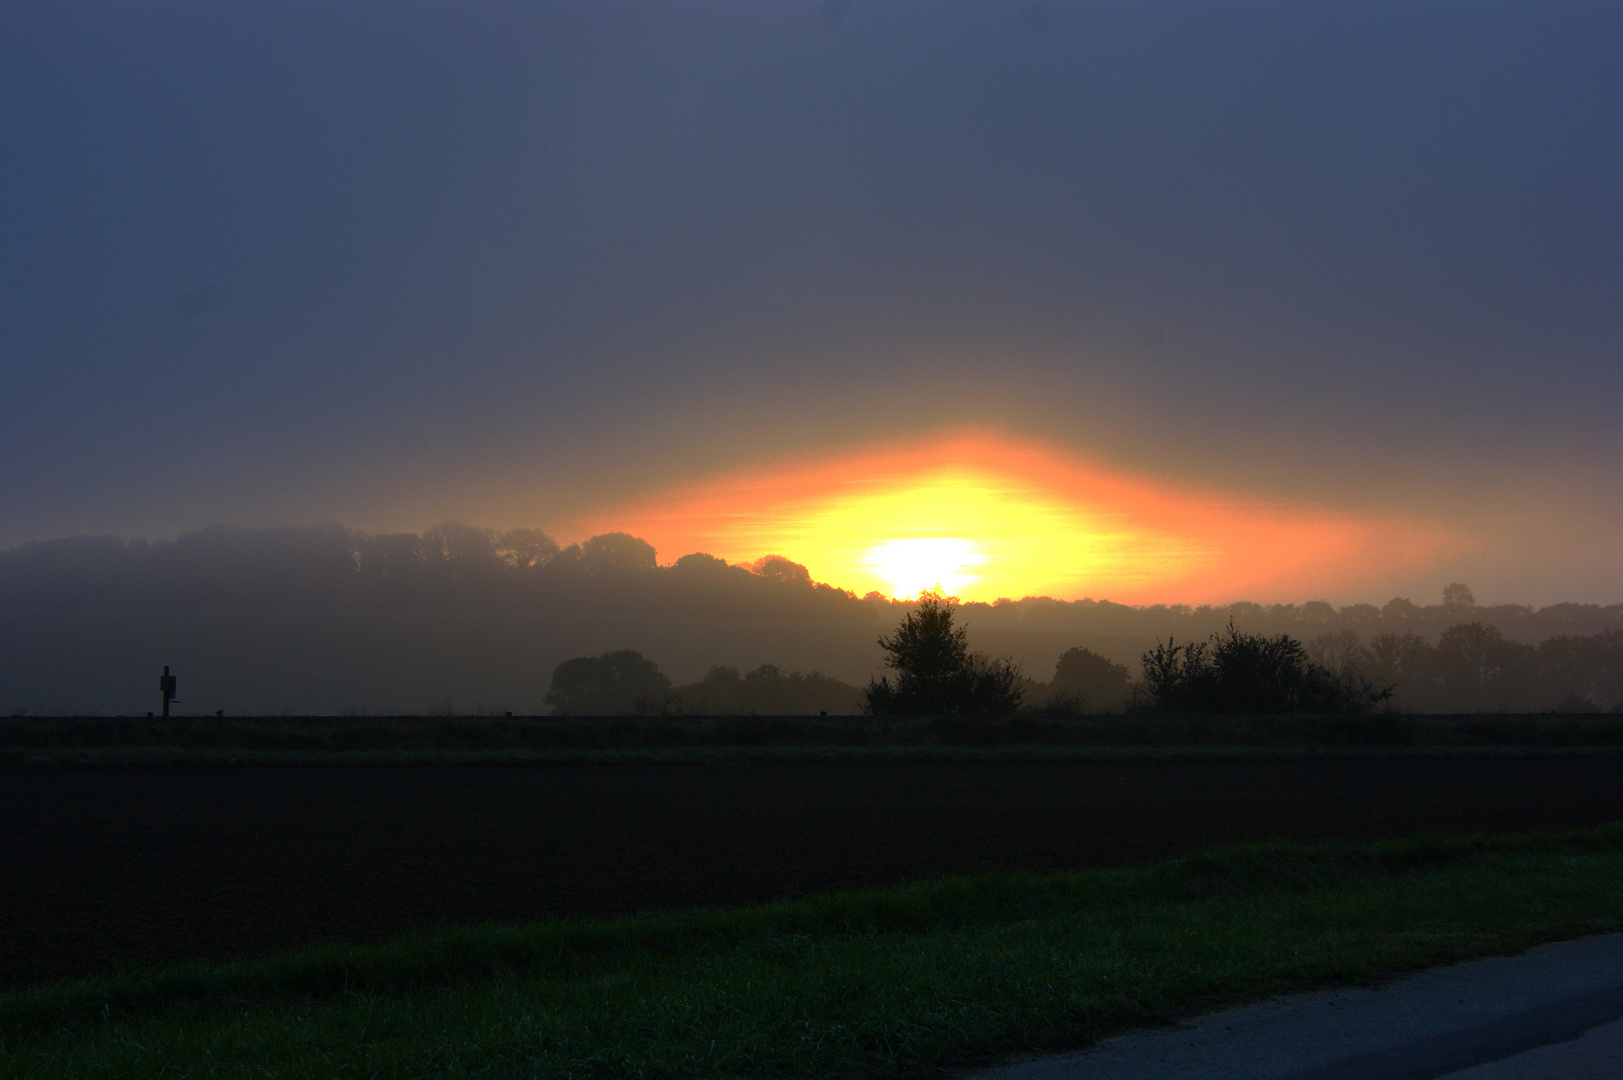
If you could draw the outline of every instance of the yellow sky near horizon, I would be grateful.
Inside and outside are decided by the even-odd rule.
[[[1240,599],[1325,596],[1365,589],[1455,555],[1471,542],[1461,533],[1437,522],[1288,503],[1228,492],[1205,491],[1112,468],[1051,445],[980,431],[947,433],[922,443],[872,444],[819,460],[788,461],[730,473],[610,508],[568,525],[566,540],[607,531],[626,531],[654,543],[662,562],[700,551],[740,564],[774,553],[806,565],[814,579],[864,594],[909,597],[936,585],[968,601],[1043,595],[1066,599],[1089,597],[1128,603],[1212,603]]]

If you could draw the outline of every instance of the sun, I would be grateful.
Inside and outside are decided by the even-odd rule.
[[[978,575],[968,571],[985,561],[985,556],[972,540],[954,537],[923,537],[883,540],[867,549],[864,566],[889,586],[889,596],[910,598],[937,587],[949,595],[963,592],[978,580]]]
[[[1411,573],[1465,547],[1466,537],[1435,522],[1292,503],[1131,474],[1054,446],[987,432],[952,432],[903,444],[874,444],[815,459],[745,469],[581,520],[563,533],[567,539],[623,529],[650,541],[668,559],[698,551],[745,564],[771,551],[807,566],[813,578],[864,595],[910,598],[935,587],[969,602],[1038,595],[1069,599],[1092,597],[1131,603],[1201,603],[1366,594],[1379,581]]]

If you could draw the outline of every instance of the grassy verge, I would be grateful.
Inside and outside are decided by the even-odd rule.
[[[0,721],[0,764],[173,764],[377,763],[593,761],[796,756],[983,756],[1240,755],[1474,752],[1623,752],[1623,715],[1382,716],[1290,716],[946,717],[891,719],[864,717],[495,718],[453,717],[240,719],[16,718]]]
[[[1013,1051],[1073,1046],[1115,1029],[1308,986],[1373,980],[1404,970],[1623,926],[1623,825],[1591,831],[1506,837],[1425,838],[1375,844],[1263,845],[1194,855],[1146,868],[1041,876],[1009,874],[928,882],[905,888],[824,896],[759,908],[445,931],[367,947],[328,947],[226,966],[186,966],[43,988],[0,998],[0,1073],[13,1077],[269,1076],[841,1077],[911,1075]]]

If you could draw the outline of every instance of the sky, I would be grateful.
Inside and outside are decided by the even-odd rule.
[[[976,599],[1006,590],[1150,602],[1431,599],[1447,580],[1466,580],[1483,602],[1623,602],[1623,3],[880,2],[263,3],[13,1],[0,6],[0,546],[83,532],[163,537],[213,523],[419,530],[440,520],[547,528],[567,543],[604,528],[642,529],[669,562],[691,542],[735,561],[784,553],[834,585],[904,593],[918,576],[947,576]]]
[[[1474,545],[1474,537],[1436,521],[1344,512],[1246,494],[1175,485],[1125,473],[1054,446],[1013,440],[1003,432],[967,430],[860,447],[843,455],[821,452],[801,462],[762,469],[745,468],[653,498],[639,497],[569,525],[575,534],[625,529],[667,551],[703,551],[746,566],[762,552],[781,554],[856,593],[910,598],[929,590],[980,602],[1045,595],[1067,598],[1107,598],[1119,603],[1222,603],[1244,596],[1361,596],[1397,574],[1421,572]]]

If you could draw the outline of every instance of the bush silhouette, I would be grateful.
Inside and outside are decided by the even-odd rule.
[[[1040,707],[1040,711],[1058,715],[1073,715],[1091,712],[1115,711],[1123,708],[1132,693],[1131,674],[1127,668],[1092,650],[1073,646],[1058,658],[1053,679],[1047,686],[1047,701]]]
[[[666,708],[671,699],[671,682],[654,663],[631,649],[603,653],[597,657],[583,657],[564,661],[555,668],[545,701],[557,715],[655,715]]]
[[[1303,644],[1285,633],[1271,637],[1241,632],[1231,623],[1224,632],[1213,634],[1207,643],[1179,643],[1171,639],[1143,653],[1143,690],[1150,706],[1160,711],[1235,714],[1315,712],[1363,712],[1392,697],[1391,687],[1381,687],[1354,669],[1337,673],[1311,661]]]

